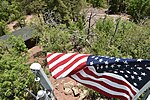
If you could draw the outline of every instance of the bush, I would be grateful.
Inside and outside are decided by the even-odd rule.
[[[9,99],[14,100],[18,100],[31,99],[31,96],[27,93],[26,93],[24,89],[27,88],[30,90],[36,90],[34,82],[33,75],[32,75],[30,70],[29,69],[29,65],[27,64],[28,58],[27,53],[27,49],[22,38],[19,37],[17,38],[13,36],[9,39],[11,40],[5,41],[0,43],[0,96],[1,94],[0,99],[3,100],[7,100]]]

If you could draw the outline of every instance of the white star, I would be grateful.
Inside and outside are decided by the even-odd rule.
[[[125,65],[127,67],[130,65]]]
[[[119,67],[121,67],[121,65],[116,65]]]
[[[93,62],[90,62],[90,65],[93,65]]]
[[[146,75],[145,71],[143,74],[141,71],[141,75],[146,76]]]
[[[95,58],[95,56],[90,57],[93,58]]]
[[[131,78],[134,79],[135,79],[135,77],[131,75]]]
[[[142,79],[142,78],[138,76],[138,80],[141,81]]]
[[[141,67],[137,67],[137,69],[141,70],[142,68]]]
[[[149,70],[150,70],[150,67],[145,68]]]
[[[101,69],[103,69],[103,66],[101,66]]]
[[[135,68],[137,65],[134,65]]]
[[[104,59],[99,59],[99,62],[102,62],[103,60]]]
[[[138,86],[136,85],[138,84],[134,83],[135,86]]]
[[[125,62],[124,60],[124,64],[128,64],[127,59]]]
[[[99,67],[97,67],[97,70],[101,68]]]
[[[122,73],[124,73],[124,71],[119,71]]]
[[[137,72],[133,72],[133,74],[138,75]]]
[[[105,64],[108,64],[108,61],[105,61]]]
[[[130,71],[126,71],[126,72],[130,74]]]
[[[137,59],[138,62],[140,62],[144,59]]]
[[[134,69],[132,66],[131,69]]]
[[[128,75],[125,75],[126,78],[128,78]]]
[[[118,58],[114,61],[119,62],[121,60]]]
[[[97,57],[94,59],[97,60],[99,58]]]
[[[111,65],[112,68],[116,66],[112,65]]]
[[[114,59],[114,57],[110,57],[110,59]]]
[[[114,71],[114,73],[119,73],[116,71]]]
[[[107,68],[108,68],[108,65],[104,66]]]

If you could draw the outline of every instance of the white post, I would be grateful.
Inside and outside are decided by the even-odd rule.
[[[42,90],[38,91],[37,100],[55,100],[56,99],[53,92],[53,88],[50,82],[50,81],[47,76],[44,72],[40,64],[38,63],[33,63],[30,67],[30,68],[32,71],[36,76],[36,77],[35,81],[39,81],[42,86],[43,86],[45,90]],[[39,98],[43,98],[44,95],[46,98],[42,99]],[[48,97],[49,95],[50,97],[51,98]]]

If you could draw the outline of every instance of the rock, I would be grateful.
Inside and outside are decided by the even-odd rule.
[[[64,94],[67,95],[71,95],[73,92],[71,88],[65,88],[64,90]]]
[[[71,89],[74,85],[74,83],[70,81],[71,82],[64,83],[63,88],[65,89],[66,88],[70,88]]]
[[[82,94],[81,92],[80,95],[80,96],[78,100],[84,100],[85,97],[87,97],[89,92],[87,91],[89,90],[83,90]]]
[[[79,89],[78,87],[73,87],[72,90],[75,97],[79,95],[80,94]]]
[[[60,85],[58,84],[56,84],[55,87],[56,90],[59,90],[58,86]]]

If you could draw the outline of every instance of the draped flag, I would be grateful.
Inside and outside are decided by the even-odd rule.
[[[122,100],[136,100],[146,89],[150,87],[150,60],[134,59],[129,59],[119,58],[104,56],[96,56],[87,54],[67,53],[68,54],[60,53],[48,53],[47,56],[47,60],[49,68],[50,71],[53,77],[57,79],[66,77],[68,76],[88,87],[93,89],[106,96],[112,97],[115,98],[119,98]]]

